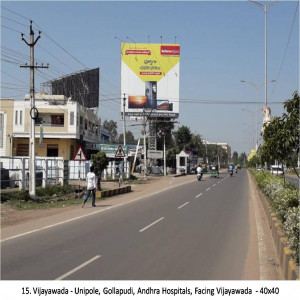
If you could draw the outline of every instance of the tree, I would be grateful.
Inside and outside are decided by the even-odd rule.
[[[247,160],[247,156],[245,152],[244,152],[240,154],[239,157],[239,162],[241,166],[245,167],[246,165]]]
[[[170,149],[173,145],[173,142],[172,131],[174,128],[174,122],[170,121],[170,119],[160,117],[156,119],[156,123],[157,141],[157,149],[163,149],[164,140],[165,138],[165,141],[166,149]]]
[[[130,131],[126,131],[126,143],[135,143],[136,141],[132,132]],[[118,141],[121,145],[122,144],[124,143],[124,135],[122,132],[119,136]]]
[[[106,119],[103,123],[103,127],[107,129],[109,131],[110,135],[110,140],[112,143],[116,143],[117,141],[118,136],[117,127],[117,122],[116,122],[112,120],[108,121]]]
[[[253,168],[257,167],[256,166],[259,162],[259,160],[257,156],[255,155],[253,156],[252,156],[250,160],[248,162],[248,166]]]
[[[232,160],[235,166],[236,165],[240,163],[238,156],[238,153],[235,151],[234,151],[232,156]]]
[[[284,107],[286,111],[281,117],[277,117],[273,118],[271,122],[264,126],[264,131],[263,135],[264,143],[259,152],[261,160],[268,163],[273,163],[276,159],[281,163],[285,163],[292,166],[294,170],[299,178],[299,174],[296,167],[295,157],[298,157],[299,153],[299,96],[296,91],[293,95],[293,99],[290,99],[284,102]]]
[[[97,177],[97,190],[101,191],[101,175],[104,169],[106,169],[108,165],[109,161],[110,160],[106,157],[106,153],[104,152],[99,151],[95,156],[94,154],[91,158],[92,164],[94,166],[94,170],[95,174]]]
[[[193,133],[191,137],[191,140],[187,146],[188,148],[193,150],[199,153],[197,154],[200,155],[203,157],[203,145],[202,140],[200,135],[196,133]]]
[[[186,149],[188,144],[191,142],[192,138],[192,134],[189,127],[185,126],[182,126],[178,128],[178,129],[174,134],[175,139],[175,143],[178,148],[179,152],[184,149]]]

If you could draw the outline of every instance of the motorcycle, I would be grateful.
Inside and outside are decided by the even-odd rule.
[[[231,178],[233,175],[233,170],[231,170],[229,171]]]
[[[203,174],[201,173],[197,173],[197,180],[200,181],[201,181],[202,177]]]

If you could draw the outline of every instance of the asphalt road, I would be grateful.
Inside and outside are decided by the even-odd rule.
[[[298,189],[299,189],[299,178],[294,176],[285,175],[286,179],[293,185]]]
[[[155,195],[87,217],[5,241],[1,243],[2,258],[1,271],[3,280],[136,280],[236,280],[244,278],[247,258],[253,239],[250,235],[252,213],[249,209],[249,185],[246,171],[242,171],[230,178],[227,173],[216,179],[205,178],[201,182],[194,181]],[[254,273],[258,273],[260,263],[256,262],[252,267]],[[256,245],[254,245],[254,252],[258,252]],[[87,207],[83,209],[94,209]]]

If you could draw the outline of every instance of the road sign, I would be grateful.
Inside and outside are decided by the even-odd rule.
[[[162,159],[163,157],[163,151],[159,150],[148,150],[147,153],[148,158],[158,159]]]
[[[111,158],[115,158],[116,157],[115,155],[117,151],[119,146],[117,145],[101,144],[100,145],[100,150],[101,152],[105,152],[107,157]],[[128,146],[122,146],[122,148],[125,154],[128,155]]]
[[[79,146],[79,147],[76,154],[73,159],[73,160],[78,161],[86,161],[87,159],[81,146]]]
[[[119,145],[115,153],[115,157],[118,158],[122,158],[126,156],[124,151],[121,145]]]

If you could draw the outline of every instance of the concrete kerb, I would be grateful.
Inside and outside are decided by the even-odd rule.
[[[96,194],[96,198],[100,198],[109,197],[117,195],[131,192],[131,185],[127,185],[129,186],[122,187],[115,189],[108,190],[104,191],[97,191]]]
[[[281,230],[282,226],[281,222],[277,219],[276,215],[273,211],[265,195],[261,193],[259,189],[256,181],[253,175],[248,171],[255,185],[261,202],[262,202],[265,212],[267,216],[269,225],[271,231],[272,229],[272,234],[276,248],[281,267],[283,272],[283,275],[286,280],[299,280],[299,267],[294,260],[291,255],[291,251],[287,243],[287,239],[284,235],[283,231]]]

